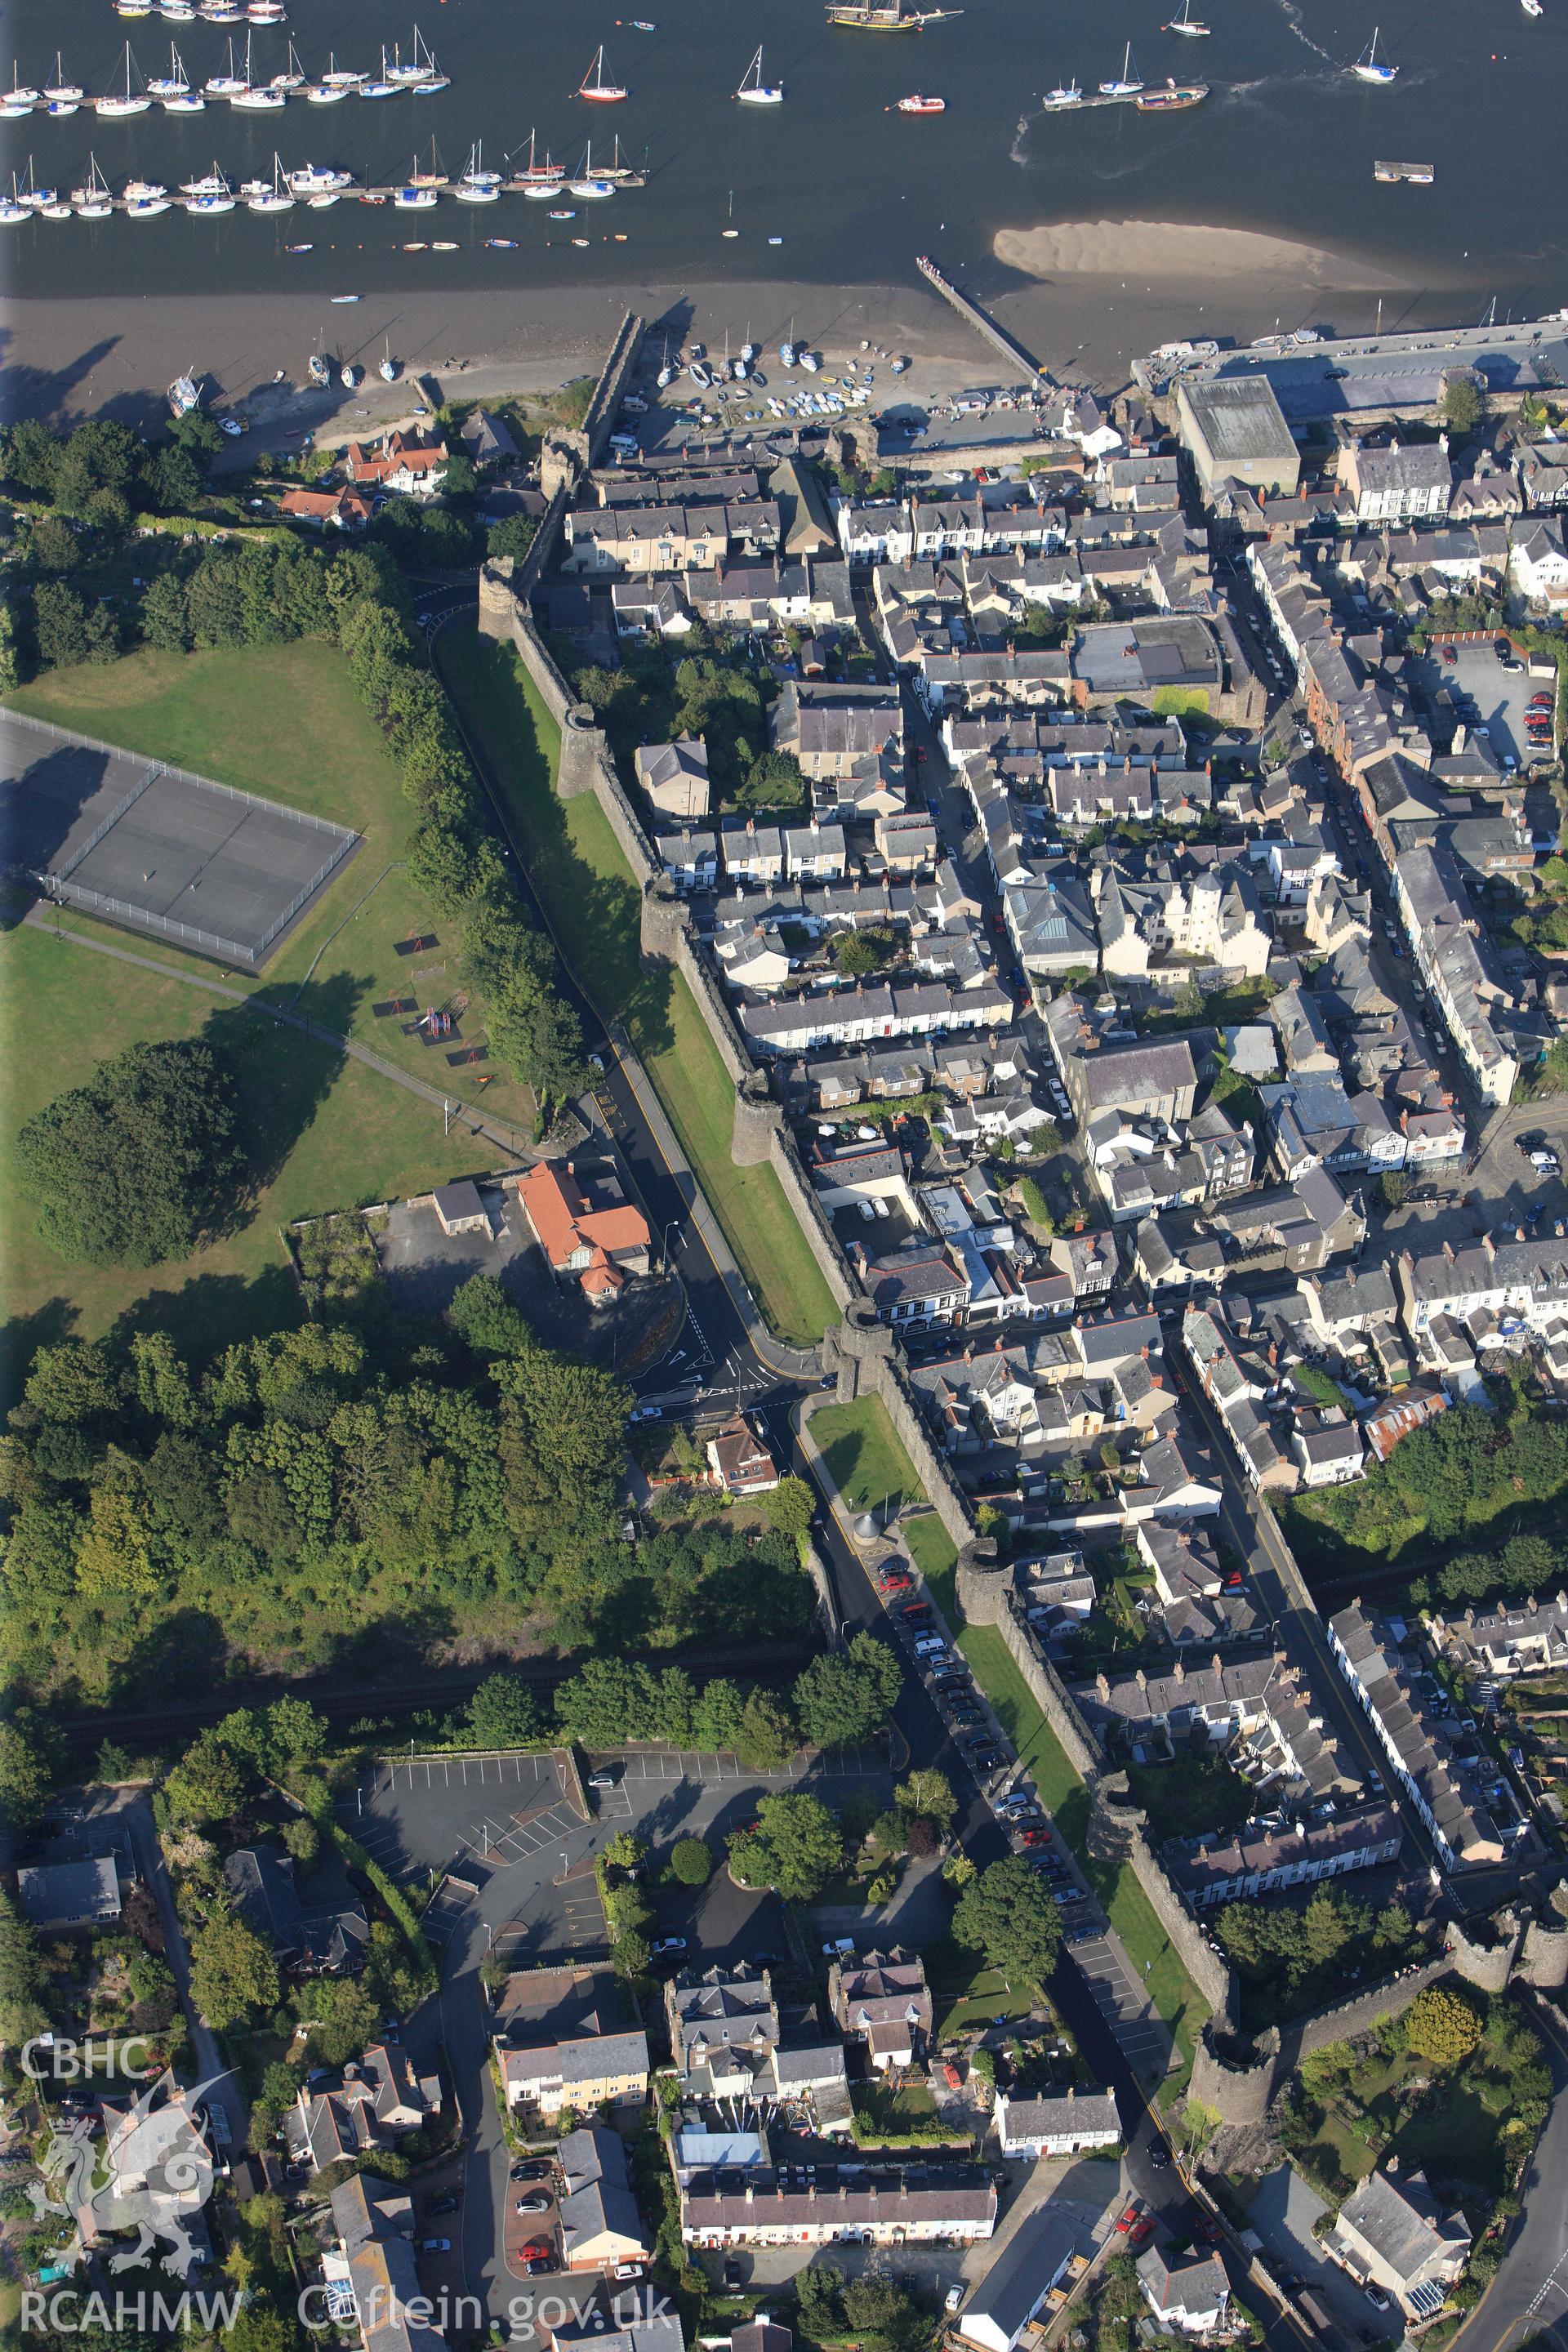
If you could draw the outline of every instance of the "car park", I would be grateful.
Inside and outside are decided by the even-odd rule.
[[[614,1768],[600,1768],[590,1774],[587,1779],[587,1786],[594,1789],[613,1789],[618,1784],[618,1773]]]
[[[983,1719],[982,1710],[977,1706],[968,1704],[950,1705],[949,1711],[950,1720],[958,1725],[978,1725]]]

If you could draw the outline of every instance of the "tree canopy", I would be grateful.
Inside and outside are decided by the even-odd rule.
[[[1045,1981],[1055,1963],[1061,1939],[1060,1913],[1040,1875],[1021,1857],[1012,1857],[992,1864],[962,1891],[953,1913],[952,1934],[962,1945],[983,1951],[988,1963],[1002,1973],[1017,1990],[1032,1990]]]
[[[102,1065],[85,1085],[58,1097],[22,1128],[16,1142],[21,1186],[39,1209],[39,1230],[61,1255],[98,1265],[147,1265],[184,1257],[231,1211],[247,1167],[233,1076],[219,1054],[202,1039],[138,1043]]]
[[[774,1886],[786,1899],[813,1902],[843,1857],[843,1838],[837,1821],[821,1801],[808,1794],[790,1794],[764,1797],[758,1804],[758,1828],[731,1837],[729,1854],[734,1870],[748,1885]]]
[[[190,1991],[198,2011],[219,2032],[251,2020],[259,2011],[276,2006],[281,1988],[276,1961],[267,1944],[238,1917],[219,1916],[209,1922],[192,1938]]]
[[[1405,2047],[1414,2054],[1442,2069],[1459,2063],[1477,2047],[1482,2034],[1482,2021],[1474,2007],[1458,1993],[1442,1985],[1429,1985],[1419,1992],[1404,2019]]]
[[[864,1631],[853,1636],[845,1654],[827,1654],[813,1661],[797,1680],[793,1696],[800,1730],[806,1741],[822,1748],[848,1748],[865,1745],[887,1719],[901,1688],[901,1669],[890,1646]]]

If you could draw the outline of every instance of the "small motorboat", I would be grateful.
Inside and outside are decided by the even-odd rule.
[[[563,221],[570,220],[576,217],[575,209],[557,209],[551,211],[547,216],[552,220]]]
[[[289,188],[297,196],[309,197],[326,193],[340,193],[353,185],[353,175],[348,170],[308,163],[289,172],[287,177]]]
[[[940,97],[932,97],[915,93],[902,98],[897,102],[896,110],[907,115],[918,116],[941,114],[945,111],[945,100]]]
[[[1082,89],[1075,83],[1065,86],[1059,86],[1046,93],[1042,100],[1043,107],[1053,111],[1081,105],[1083,95]]]

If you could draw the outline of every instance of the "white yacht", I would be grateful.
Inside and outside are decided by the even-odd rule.
[[[1131,56],[1130,41],[1125,48],[1123,68],[1120,77],[1101,82],[1099,87],[1101,96],[1115,98],[1134,97],[1145,88]]]
[[[353,174],[347,170],[331,166],[321,166],[308,163],[290,171],[287,176],[289,188],[298,197],[307,198],[325,194],[340,194],[353,185]]]
[[[473,205],[493,203],[499,200],[502,184],[502,174],[497,171],[485,169],[482,161],[482,142],[477,142],[471,149],[467,166],[454,185],[453,193],[457,200]]]
[[[98,219],[110,216],[113,209],[112,194],[109,184],[97,164],[95,156],[89,152],[87,183],[71,192],[71,205],[79,217]]]
[[[1058,110],[1077,106],[1082,103],[1083,93],[1081,89],[1075,81],[1065,86],[1059,86],[1046,93],[1041,103],[1047,110]]]
[[[64,77],[62,56],[57,51],[54,76],[50,82],[45,86],[42,95],[47,101],[73,107],[80,104],[86,94],[84,87],[68,82]]]
[[[766,84],[763,78],[763,48],[760,45],[734,95],[738,101],[754,106],[772,107],[782,104],[784,97],[784,87]]]
[[[247,209],[259,214],[279,214],[291,210],[295,198],[287,184],[279,156],[275,152],[273,175],[270,184],[264,184],[260,190],[254,190],[247,195]]]
[[[226,71],[209,76],[204,86],[205,95],[218,100],[229,100],[248,88],[247,78],[237,69],[232,37],[228,42]]]
[[[1381,28],[1374,28],[1373,36],[1366,49],[1351,69],[1353,75],[1363,81],[1375,86],[1390,86],[1396,78],[1399,68],[1379,58],[1377,52]]]
[[[133,91],[132,84],[133,63],[130,45],[127,41],[124,53],[125,86],[123,92],[113,91],[93,100],[94,110],[101,118],[115,119],[136,115],[150,110],[153,101],[145,94]]]

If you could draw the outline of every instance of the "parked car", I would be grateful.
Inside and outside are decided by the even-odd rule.
[[[552,2267],[552,2260],[546,2255],[529,2256],[521,2260],[524,2275],[537,2275],[549,2273]]]
[[[653,1946],[655,1955],[683,1953],[689,1948],[687,1939],[678,1936],[668,1936],[656,1940]]]
[[[451,2242],[447,2237],[431,2237],[421,2242],[421,2251],[426,2253],[444,2252],[450,2251]]]
[[[434,2218],[457,2211],[459,2199],[456,2193],[448,2192],[432,2200],[427,2209],[428,2218]]]
[[[517,2200],[514,2210],[520,2215],[534,2214],[546,2212],[550,2210],[551,2200],[547,2194],[532,2194]]]
[[[595,1789],[614,1789],[618,1783],[618,1771],[614,1768],[602,1768],[588,1775],[587,1785]]]
[[[551,2249],[544,2240],[533,2240],[527,2242],[520,2251],[520,2259],[529,2263],[548,2263],[551,2258]]]
[[[921,1624],[929,1622],[933,1615],[930,1603],[917,1601],[900,1607],[899,1613],[903,1622],[909,1624]]]
[[[1387,2293],[1374,2284],[1368,2284],[1364,2290],[1367,2299],[1376,2310],[1382,2312],[1391,2309],[1391,2299]]]
[[[1130,2234],[1140,2215],[1142,2209],[1137,2200],[1130,2202],[1119,2218],[1116,2226],[1119,2234]]]
[[[1450,645],[1445,645],[1441,649],[1443,660],[1449,664],[1456,664],[1458,657],[1456,647]]]
[[[879,1579],[881,1590],[885,1592],[907,1591],[912,1589],[913,1580],[907,1570],[889,1566],[882,1570]]]
[[[550,2178],[552,2164],[547,2160],[535,2159],[520,2162],[512,2166],[510,2178],[515,2181]]]
[[[1163,2140],[1156,2138],[1151,2142],[1149,2151],[1151,2164],[1155,2170],[1166,2169],[1172,2160],[1169,2147]]]
[[[1031,1850],[1048,1844],[1051,1841],[1051,1832],[1044,1827],[1025,1827],[1019,1833],[1022,1843],[1026,1850]]]
[[[731,2256],[724,2261],[722,2271],[722,2282],[726,2290],[732,2293],[740,2291],[742,2284],[742,2273],[740,2263]]]

